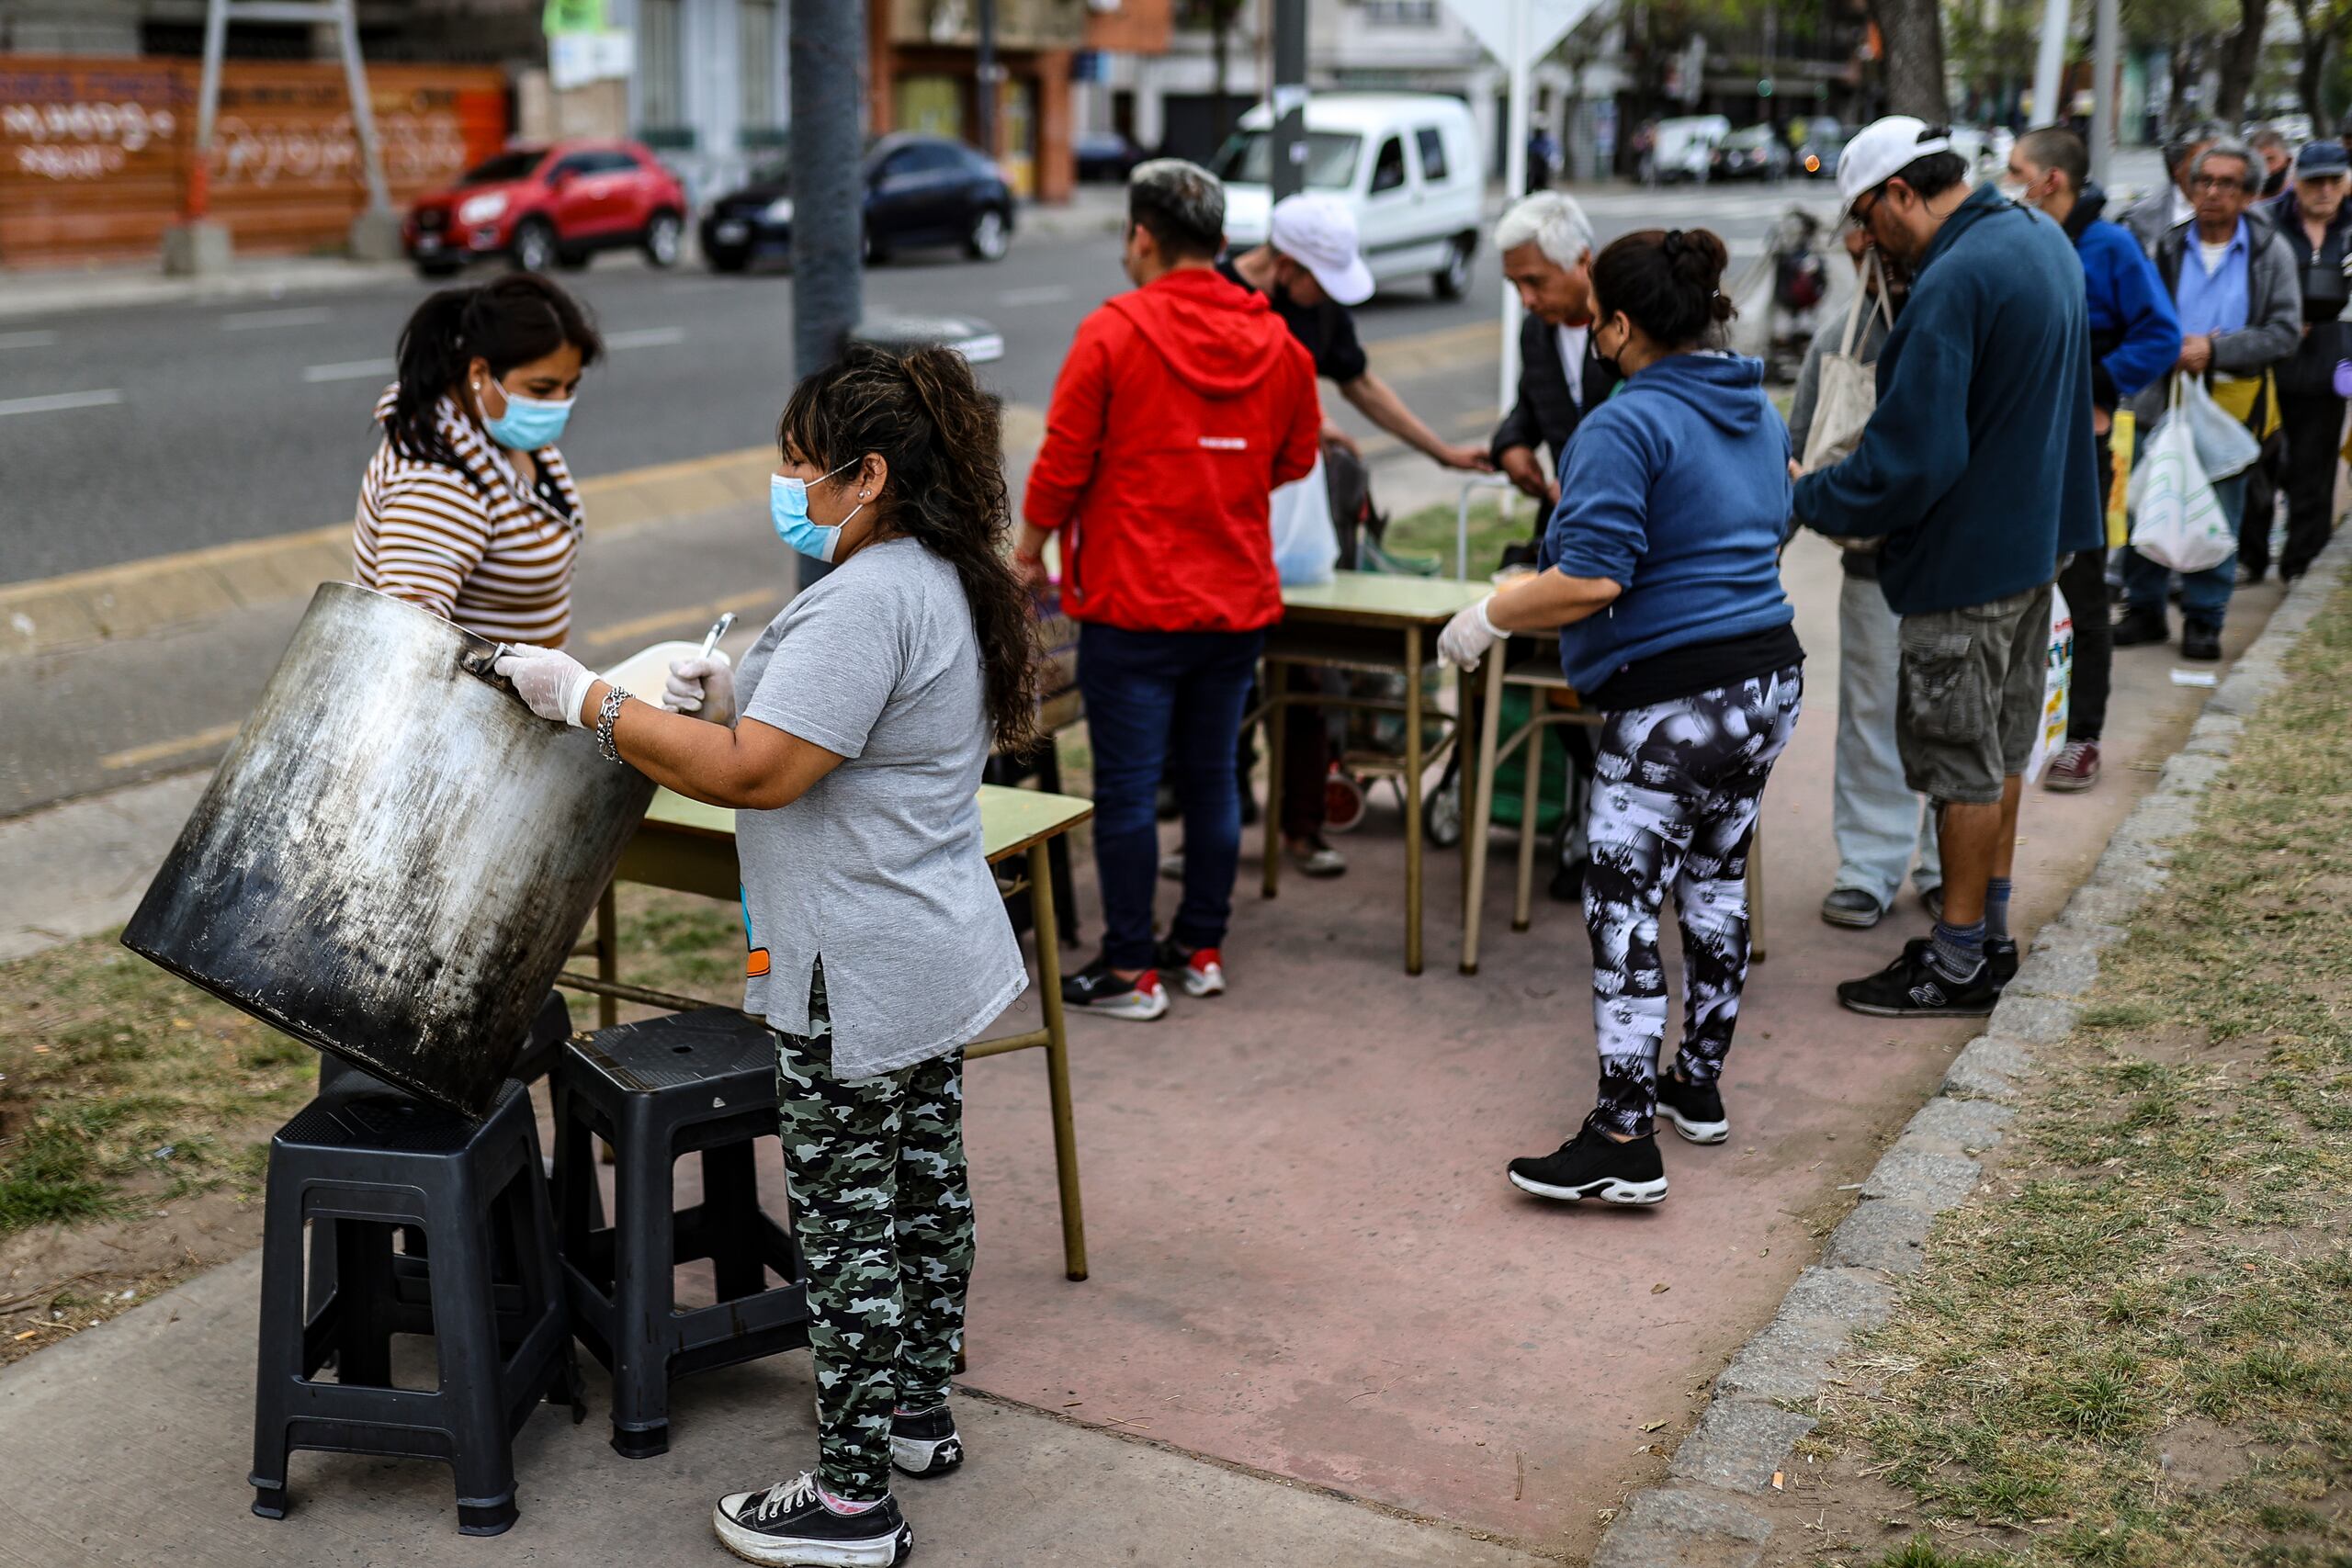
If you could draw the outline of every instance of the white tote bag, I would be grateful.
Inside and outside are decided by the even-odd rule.
[[[1864,321],[1871,310],[1883,315],[1891,329],[1893,319],[1880,259],[1875,249],[1869,253],[1867,276],[1858,278],[1839,350],[1821,356],[1815,401],[1801,466],[1807,474],[1842,460],[1855,449],[1875,408],[1875,361],[1858,358]]]
[[[2074,655],[2075,634],[2071,610],[2063,593],[2053,587],[2052,617],[2041,724],[2038,730],[2024,777],[2029,785],[2037,781],[2049,757],[2065,745],[2069,721],[2071,677]]]
[[[1309,586],[1331,582],[1340,549],[1332,519],[1324,462],[1319,451],[1311,470],[1303,479],[1274,488],[1270,498],[1272,553],[1281,583],[1285,586]]]
[[[2236,548],[2236,538],[2205,475],[2190,421],[2178,415],[2179,383],[2177,378],[2173,390],[2175,408],[2155,431],[2146,456],[2134,471],[2128,492],[2134,517],[2130,544],[2132,550],[2161,566],[2180,572],[2196,572],[2218,565]]]

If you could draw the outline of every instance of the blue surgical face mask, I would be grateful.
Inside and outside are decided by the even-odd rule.
[[[827,564],[833,562],[843,526],[865,504],[862,500],[837,525],[817,525],[810,520],[808,511],[808,482],[793,476],[771,475],[771,518],[778,537],[798,553]],[[820,478],[820,483],[863,459],[853,459]]]
[[[515,393],[501,385],[500,389],[506,400],[506,412],[495,419],[485,418],[484,427],[494,441],[509,450],[534,451],[555,443],[562,434],[574,400],[541,400]]]

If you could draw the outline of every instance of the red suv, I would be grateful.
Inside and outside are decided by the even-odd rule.
[[[681,253],[687,201],[681,184],[647,149],[631,141],[567,141],[549,145],[512,147],[465,174],[454,187],[424,195],[414,202],[402,227],[405,249],[423,275],[445,276],[481,256],[503,255],[524,270],[585,267],[598,249],[638,246],[656,266],[674,265]]]

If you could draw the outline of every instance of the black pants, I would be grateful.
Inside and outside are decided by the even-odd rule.
[[[2074,655],[2068,698],[2068,741],[2100,740],[2110,692],[2113,642],[2106,571],[2108,552],[2102,548],[2077,552],[2066,558],[2055,581],[2069,605],[2074,629]]]
[[[2289,457],[2287,431],[2284,424],[2262,444],[2257,462],[2246,472],[2245,496],[2238,527],[2238,565],[2252,571],[2266,571],[2270,564],[2269,537],[2275,515],[2277,496],[2285,486]]]
[[[2285,544],[2278,564],[2281,577],[2291,579],[2302,575],[2332,534],[2335,483],[2346,408],[2346,400],[2330,393],[2313,394],[2282,394],[2279,404],[2286,446],[2286,488],[2289,513]],[[2249,508],[2248,526],[2241,532],[2240,563],[2253,570],[2266,570],[2269,563],[2268,514],[2264,514],[2258,545],[2248,537],[2253,521]]]

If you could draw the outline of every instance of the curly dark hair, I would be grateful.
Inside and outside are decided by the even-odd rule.
[[[435,413],[439,400],[458,385],[471,358],[484,358],[493,377],[550,355],[568,343],[579,349],[583,368],[595,363],[603,350],[602,339],[584,308],[559,285],[538,276],[518,272],[480,284],[438,290],[417,307],[401,332],[397,353],[398,394],[384,427],[397,453],[411,459],[462,469],[461,460],[438,430]]]
[[[781,453],[829,471],[875,453],[888,462],[890,478],[878,521],[885,536],[912,537],[956,570],[967,599],[984,669],[987,710],[1000,751],[1023,753],[1038,744],[1038,663],[1031,594],[1012,569],[1005,548],[1012,518],[1002,460],[999,400],[980,389],[965,357],[949,348],[933,347],[900,354],[860,343],[797,386],[778,423]]]

